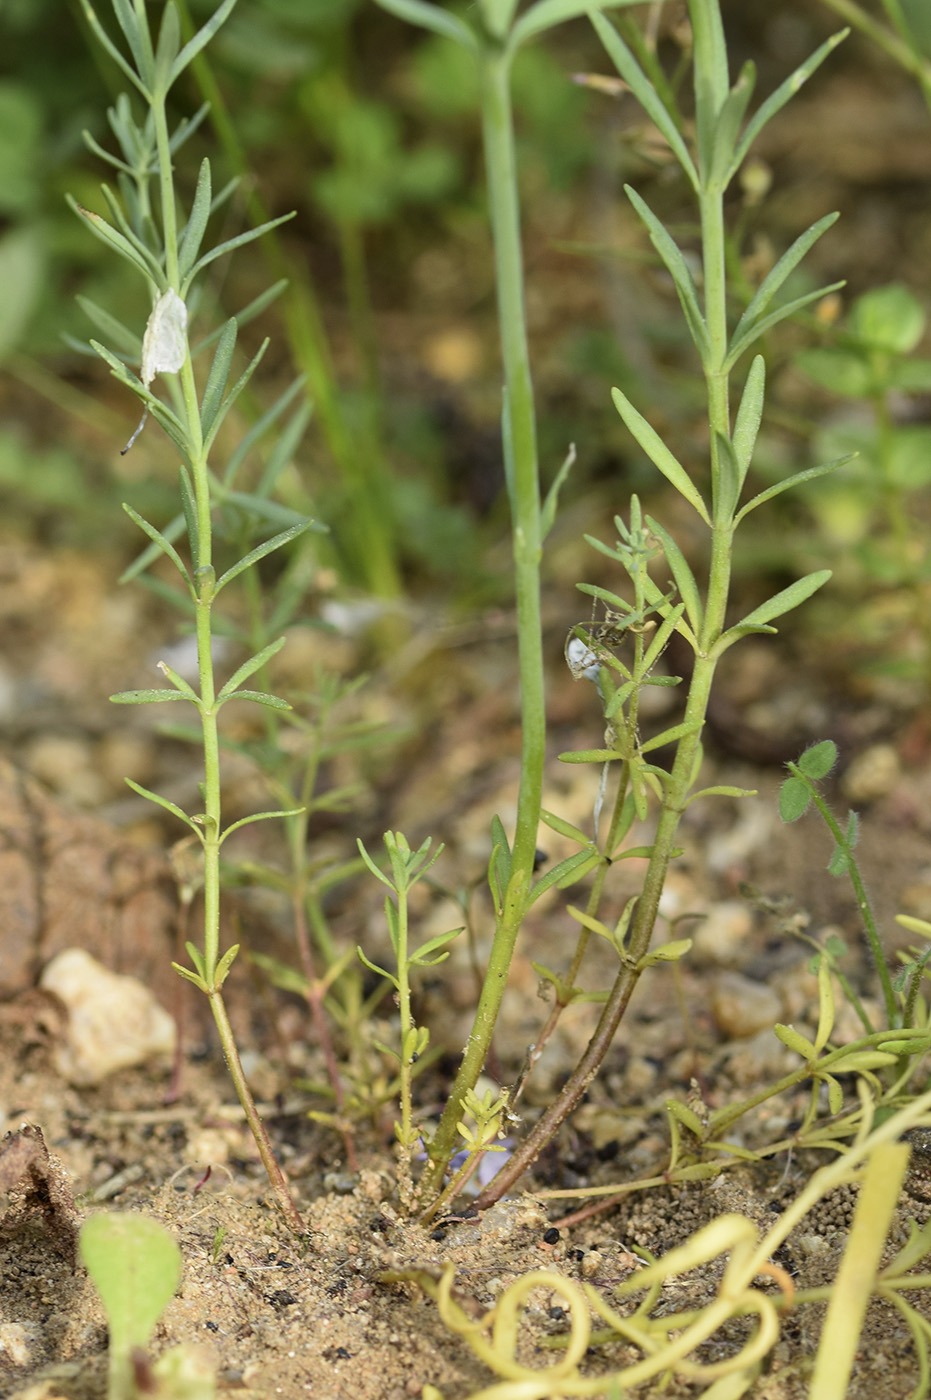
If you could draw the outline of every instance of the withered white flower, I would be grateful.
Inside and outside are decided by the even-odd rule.
[[[147,389],[158,373],[176,373],[182,368],[186,354],[187,309],[185,303],[173,288],[169,288],[157,300],[148,319],[142,344],[141,378]],[[148,415],[147,405],[138,426],[120,455],[127,453],[142,431]]]

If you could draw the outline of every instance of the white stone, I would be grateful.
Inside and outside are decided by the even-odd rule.
[[[40,986],[58,996],[68,1010],[67,1039],[56,1051],[57,1070],[74,1085],[83,1086],[95,1085],[117,1070],[146,1063],[154,1057],[173,1054],[176,1032],[174,1020],[142,983],[129,976],[114,974],[81,948],[64,949],[47,964],[40,979]]]

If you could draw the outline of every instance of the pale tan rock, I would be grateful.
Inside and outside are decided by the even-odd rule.
[[[901,767],[898,753],[891,744],[878,743],[870,746],[857,755],[846,769],[841,780],[841,790],[845,798],[854,805],[870,803],[883,797],[893,790],[901,775]]]
[[[687,931],[693,942],[692,956],[700,961],[727,967],[736,966],[749,956],[748,940],[753,926],[753,913],[746,901],[724,900],[712,906],[704,919],[689,925]]]
[[[766,985],[735,972],[721,972],[716,980],[710,1006],[716,1023],[726,1038],[735,1039],[752,1036],[779,1021],[782,1009],[781,999],[775,991]]]
[[[39,985],[58,996],[69,1011],[65,1042],[57,1048],[56,1061],[58,1071],[74,1085],[85,1086],[96,1084],[117,1070],[145,1063],[157,1056],[170,1056],[174,1049],[176,1032],[174,1020],[144,985],[133,977],[112,973],[83,949],[69,948],[56,955],[45,967]]]

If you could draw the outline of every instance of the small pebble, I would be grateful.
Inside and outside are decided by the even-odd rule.
[[[725,1037],[732,1039],[748,1037],[772,1025],[779,1019],[782,1009],[780,997],[770,987],[735,972],[722,972],[716,980],[711,999],[711,1008],[716,1024]]]
[[[20,1323],[12,1322],[0,1323],[0,1356],[4,1356],[11,1365],[20,1367],[29,1364],[32,1358],[26,1327]]]
[[[753,925],[753,914],[747,903],[739,900],[726,900],[713,905],[704,919],[689,925],[688,932],[693,941],[693,955],[699,961],[733,968],[748,956],[748,938]]]
[[[843,775],[840,785],[844,797],[854,805],[871,803],[889,794],[899,781],[901,770],[898,754],[894,747],[888,744],[874,744],[865,749],[852,760]]]
[[[56,955],[44,968],[39,985],[58,996],[69,1012],[65,1043],[56,1049],[57,1070],[73,1085],[84,1086],[96,1085],[116,1070],[147,1063],[155,1056],[173,1054],[176,1032],[174,1020],[143,984],[134,978],[113,973],[82,949],[69,948]]]

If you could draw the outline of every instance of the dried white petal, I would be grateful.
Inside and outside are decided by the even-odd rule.
[[[157,300],[148,320],[143,340],[141,375],[144,384],[148,386],[158,373],[177,373],[185,363],[186,351],[187,307],[174,289],[170,288]]]
[[[597,683],[600,665],[597,655],[585,643],[582,639],[576,636],[570,636],[566,646],[566,660],[574,679],[585,678]]]
[[[142,381],[147,388],[158,373],[176,373],[184,366],[187,350],[186,330],[187,326],[187,309],[184,302],[174,289],[169,288],[156,302],[148,320],[143,338],[141,372]],[[141,420],[129,441],[121,451],[122,456],[128,452],[142,431],[148,416],[148,405],[146,405]]]

